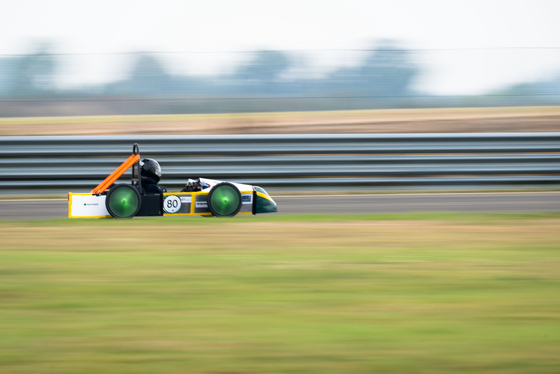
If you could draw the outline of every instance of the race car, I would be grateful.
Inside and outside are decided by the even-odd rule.
[[[262,187],[245,184],[235,183],[203,178],[192,180],[186,191],[178,192],[148,193],[142,183],[139,146],[135,143],[133,147],[133,154],[102,182],[89,193],[68,193],[68,200],[69,218],[131,218],[137,216],[208,216],[229,217],[242,214],[256,214],[277,212],[277,205],[271,197]],[[114,184],[129,168],[132,168],[131,183]]]

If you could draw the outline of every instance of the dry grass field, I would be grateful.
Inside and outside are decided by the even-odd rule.
[[[285,134],[312,133],[445,133],[468,132],[545,132],[560,131],[560,107],[504,107],[498,108],[413,109],[304,112],[216,114],[117,116],[0,118],[0,136],[89,135],[144,135],[157,134],[161,135],[182,134]]]
[[[161,219],[0,222],[0,372],[5,373],[335,373],[558,373],[560,360],[560,219],[558,214],[491,215],[283,216],[242,219]]]

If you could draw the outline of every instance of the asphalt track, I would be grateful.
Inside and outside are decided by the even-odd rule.
[[[499,212],[560,212],[560,192],[543,192],[513,193],[449,193],[349,195],[309,196],[284,196],[274,197],[279,207],[279,214],[306,214],[319,213],[342,214],[408,213],[421,212],[447,212],[470,213]],[[52,200],[0,200],[0,220],[26,220],[67,218],[67,199]]]

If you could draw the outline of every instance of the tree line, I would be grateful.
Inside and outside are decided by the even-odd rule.
[[[322,78],[290,77],[289,73],[298,67],[291,53],[280,51],[254,51],[249,60],[226,73],[213,76],[189,76],[170,73],[158,55],[146,53],[137,54],[126,76],[117,81],[92,87],[73,89],[61,89],[57,79],[61,65],[60,56],[50,53],[48,44],[41,45],[31,54],[0,58],[0,116],[25,115],[48,115],[62,107],[85,111],[71,114],[142,113],[171,113],[352,109],[386,108],[391,107],[511,105],[557,104],[560,99],[560,78],[552,81],[516,85],[501,91],[475,97],[433,97],[414,90],[413,84],[422,72],[411,51],[400,48],[396,42],[389,41],[367,52],[359,65],[339,68],[326,74]]]

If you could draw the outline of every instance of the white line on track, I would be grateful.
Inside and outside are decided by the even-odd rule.
[[[276,195],[276,197],[327,197],[331,196],[342,197],[377,196],[400,196],[443,195],[463,195],[467,194],[472,195],[501,194],[538,194],[543,193],[560,194],[560,191],[507,191],[501,192],[450,192],[406,193],[378,193],[334,194],[304,195]],[[60,201],[67,200],[67,198],[19,198],[17,199],[0,199],[0,202],[19,201]]]
[[[459,193],[455,192],[421,193],[391,193],[369,194],[341,194],[309,195],[285,195],[271,196],[274,198],[282,198],[286,197],[288,198],[321,197],[352,197],[375,196],[426,196],[449,195],[484,195],[507,194],[560,194],[560,191],[546,191],[524,192],[519,192],[509,191],[507,192],[463,192]]]
[[[331,194],[309,195],[281,195],[271,196],[274,198],[298,198],[331,197],[353,197],[376,196],[424,196],[447,195],[479,195],[512,194],[560,194],[560,191],[522,191],[518,192],[512,191],[507,191],[505,192],[448,192],[426,193],[382,193],[374,194],[376,193],[353,194]],[[54,198],[50,199],[38,198],[20,198],[16,199],[0,199],[0,203],[9,202],[46,201],[68,201],[68,198]]]

